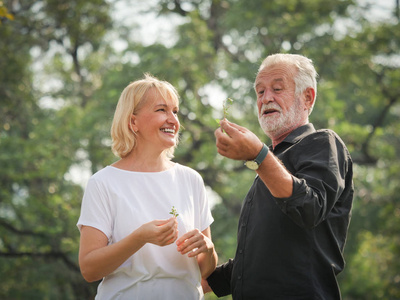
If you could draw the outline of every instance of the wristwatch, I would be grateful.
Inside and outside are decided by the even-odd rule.
[[[244,165],[250,169],[253,170],[257,170],[262,162],[265,158],[267,155],[269,151],[269,149],[264,143],[263,146],[261,150],[257,156],[254,160],[251,160],[245,161]]]

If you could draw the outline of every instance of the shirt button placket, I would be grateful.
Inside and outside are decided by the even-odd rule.
[[[242,238],[239,245],[238,250],[238,252],[241,257],[240,259],[242,263],[241,263],[237,278],[240,286],[240,291],[239,295],[243,296],[243,277],[245,262],[245,250],[247,231],[247,225],[250,214],[252,203],[252,198],[253,197],[249,198],[246,204],[246,208],[244,212],[242,221],[240,225],[241,227],[241,233]]]

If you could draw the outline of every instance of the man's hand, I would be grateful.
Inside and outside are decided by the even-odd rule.
[[[246,128],[240,126],[225,119],[220,122],[221,127],[215,131],[216,143],[218,153],[228,158],[238,160],[250,160],[255,159],[262,148],[263,144],[257,136],[252,132]]]

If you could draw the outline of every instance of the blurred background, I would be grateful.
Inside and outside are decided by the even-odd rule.
[[[400,121],[400,47],[399,0],[290,0],[284,1],[248,0],[12,0],[0,1],[0,299],[93,299],[98,283],[87,284],[79,272],[78,259],[79,233],[76,227],[84,187],[90,175],[116,160],[110,149],[110,126],[117,101],[124,87],[147,72],[172,83],[181,94],[180,121],[184,127],[174,160],[198,170],[203,176],[213,209],[212,235],[221,263],[234,256],[236,244],[236,227],[241,204],[254,178],[254,173],[244,168],[242,162],[229,160],[217,154],[213,132],[218,126],[216,119],[222,118],[222,104],[227,97],[234,99],[227,118],[254,131],[266,144],[271,143],[260,130],[256,115],[256,98],[252,86],[258,66],[267,54],[285,52],[306,55],[314,61],[319,77],[317,103],[309,120],[318,128],[331,128],[339,134],[348,146],[355,163],[355,195],[352,220],[345,255],[347,267],[339,276],[343,299],[400,299]],[[206,299],[217,299],[210,293]]]

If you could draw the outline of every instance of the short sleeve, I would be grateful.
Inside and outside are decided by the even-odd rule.
[[[196,171],[190,168],[186,167],[186,173],[185,177],[189,175],[191,187],[195,196],[195,211],[197,212],[195,215],[195,227],[202,231],[206,229],[212,224],[214,220],[212,216],[207,196],[207,194],[203,179],[200,174]]]
[[[105,187],[98,181],[93,177],[91,177],[86,187],[82,201],[81,208],[81,212],[80,217],[77,223],[77,227],[81,230],[82,226],[88,226],[93,227],[101,231],[110,239],[112,234],[112,213],[110,204],[107,195]]]
[[[200,207],[201,215],[200,220],[200,225],[199,227],[201,231],[203,231],[209,227],[213,222],[214,220],[212,216],[210,207],[205,186],[202,178],[200,176],[199,189],[201,190],[199,194],[200,194]]]

